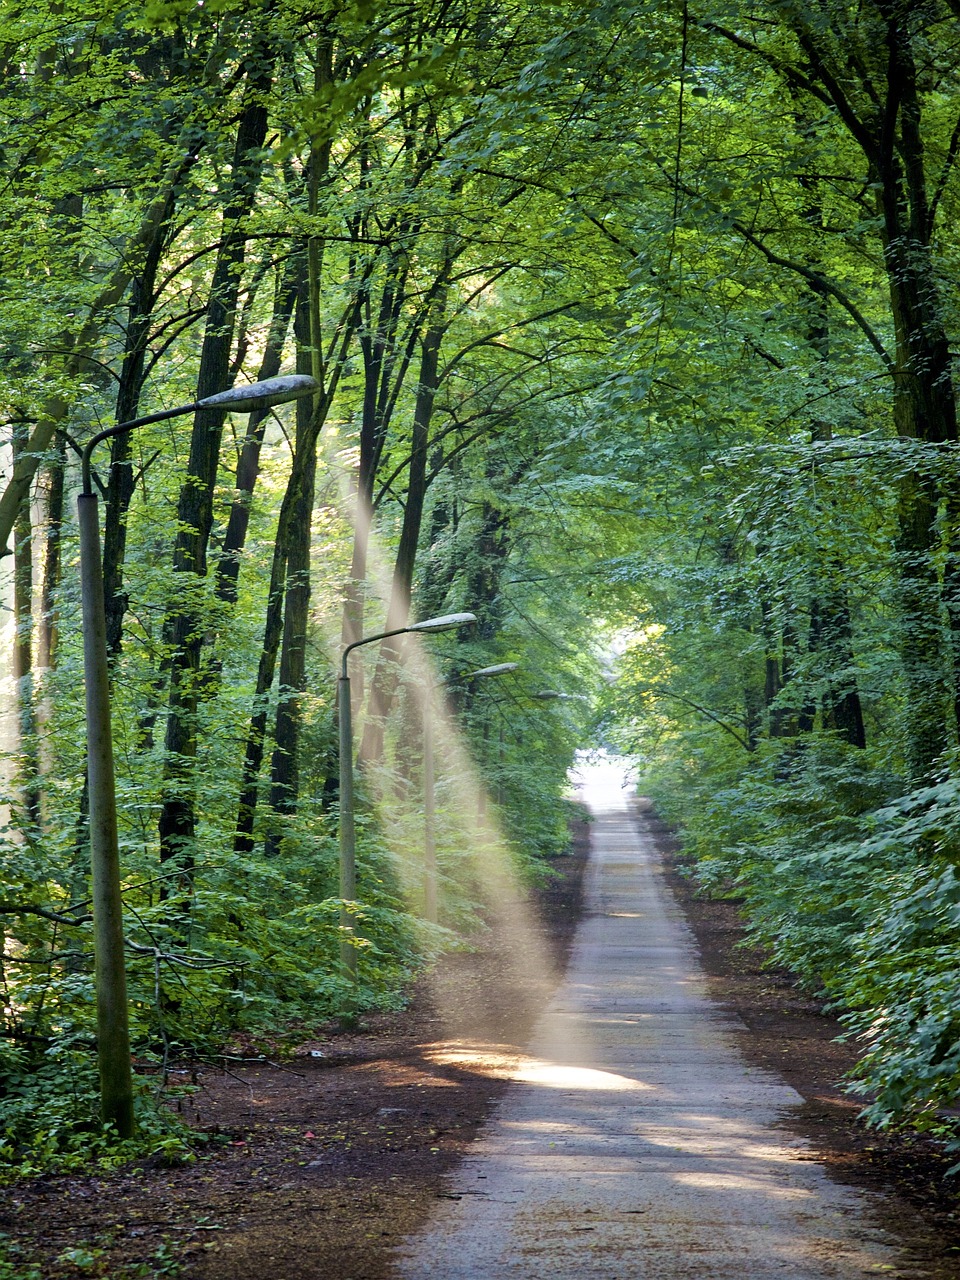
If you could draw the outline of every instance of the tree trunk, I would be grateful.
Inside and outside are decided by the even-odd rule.
[[[485,500],[482,509],[480,526],[469,557],[465,598],[471,610],[476,613],[478,619],[475,634],[479,641],[493,640],[503,626],[503,602],[501,590],[501,580],[510,545],[508,514],[495,504]]]
[[[821,654],[821,662],[827,684],[822,703],[823,728],[836,730],[852,747],[866,748],[866,736],[858,685],[854,667],[853,634],[844,566],[837,557],[818,546],[817,554],[822,563],[818,565],[811,595],[809,641],[810,652]],[[830,357],[830,319],[827,299],[822,290],[813,290],[807,295],[808,313],[807,340],[826,370]],[[818,237],[825,234],[822,206],[810,180],[802,183],[811,200],[805,217]],[[816,420],[811,425],[811,444],[828,443],[832,438],[832,429],[828,421]],[[803,730],[814,725],[808,704],[801,711],[798,727]],[[816,259],[813,265],[819,269],[821,264]],[[822,501],[815,499],[818,508]]]
[[[784,682],[781,678],[780,654],[781,638],[765,588],[761,588],[760,602],[764,648],[764,686],[763,703],[766,715],[768,733],[771,738],[779,738],[788,733],[787,718],[783,709],[773,705],[780,693]],[[758,557],[765,562],[767,553],[758,547]]]
[[[242,774],[234,848],[237,853],[248,854],[253,850],[253,833],[257,803],[258,781],[263,758],[268,712],[268,698],[273,682],[283,629],[283,609],[287,564],[293,537],[292,531],[298,508],[298,500],[304,489],[304,472],[314,465],[318,436],[331,402],[334,387],[322,395],[319,407],[315,409],[303,446],[294,456],[290,477],[279,514],[268,594],[264,634]]]
[[[409,622],[413,578],[426,492],[429,433],[438,381],[440,347],[445,329],[441,319],[445,303],[442,298],[437,305],[437,318],[424,335],[414,417],[405,505],[385,627],[387,631],[403,627]],[[381,643],[360,752],[361,759],[367,763],[377,761],[382,757],[385,721],[395,694],[402,647],[398,642],[404,637],[396,636]]]
[[[258,784],[263,758],[268,712],[268,700],[273,681],[282,632],[284,591],[287,556],[287,534],[291,521],[286,512],[293,510],[293,501],[288,504],[285,497],[278,523],[267,603],[264,633],[250,723],[247,735],[241,779],[234,847],[235,853],[248,856],[254,849],[253,833],[258,799]]]
[[[842,566],[835,561],[827,567],[825,588],[822,592],[820,640],[827,661],[828,685],[823,702],[823,726],[835,730],[851,745],[862,749],[866,747],[866,732],[856,676],[853,669],[854,659],[851,616]]]
[[[934,779],[933,764],[948,745],[947,710],[951,700],[948,687],[943,629],[940,620],[940,586],[933,557],[936,541],[935,522],[938,503],[933,483],[928,477],[913,475],[902,479],[899,493],[897,556],[899,579],[900,650],[906,694],[906,730],[908,774],[917,785]]]
[[[899,97],[900,139],[887,135],[880,139],[877,157],[884,249],[896,344],[894,383],[894,420],[899,435],[937,444],[957,440],[957,420],[950,354],[930,251],[930,224],[913,53],[903,6],[882,2],[877,5],[886,18],[891,98]],[[907,476],[900,485],[898,550],[901,600],[901,653],[908,703],[908,768],[914,782],[930,781],[934,763],[956,732],[956,722],[948,731],[946,718],[958,697],[950,688],[940,615],[940,590],[932,553],[937,544],[938,493],[927,476]]]
[[[935,445],[957,440],[957,415],[950,352],[931,251],[934,223],[922,134],[922,113],[914,54],[916,18],[924,9],[901,0],[873,0],[844,11],[851,26],[846,34],[840,29],[841,9],[826,23],[814,7],[775,0],[771,8],[795,35],[799,46],[796,56],[782,60],[780,50],[770,45],[760,51],[766,65],[778,67],[788,91],[812,95],[818,116],[825,100],[868,161],[867,188],[875,193],[895,341],[894,359],[887,356],[874,333],[872,340],[893,377],[893,420],[899,436]],[[905,750],[908,773],[916,784],[932,779],[936,759],[957,734],[959,663],[951,675],[950,654],[940,616],[943,604],[933,554],[938,542],[936,523],[940,493],[926,475],[906,475],[900,486],[898,554],[901,663],[906,695]],[[869,61],[850,52],[857,49],[872,51]],[[948,611],[952,623],[960,628],[960,612]],[[748,234],[747,238],[766,252],[763,242]],[[883,48],[872,58],[881,32]],[[739,43],[739,34],[725,33]],[[792,266],[808,277],[804,267]]]
[[[21,501],[14,528],[14,623],[13,674],[16,686],[18,741],[18,769],[21,799],[25,823],[36,829],[40,821],[40,787],[33,662],[33,569],[31,505],[29,491]],[[15,466],[27,444],[26,431],[19,427],[15,430],[13,454]]]
[[[261,452],[266,425],[272,415],[268,410],[251,412],[237,465],[235,487],[237,496],[232,504],[221,553],[217,566],[215,593],[218,599],[228,603],[236,603],[240,561],[248,530],[252,497],[259,476]],[[296,303],[301,280],[305,275],[305,263],[301,254],[294,254],[289,258],[278,286],[266,345],[257,377],[261,381],[277,376],[280,370],[287,333]]]
[[[364,370],[364,382],[354,516],[354,537],[349,578],[345,590],[340,644],[345,647],[360,639],[363,631],[364,598],[373,510],[374,488],[395,401],[393,381],[397,362],[396,338],[404,297],[405,266],[400,255],[393,255],[389,262],[375,324],[370,313],[370,287],[365,284],[360,298],[366,327],[358,335]],[[359,709],[363,694],[363,668],[360,653],[354,653],[350,660],[351,692],[355,711]],[[406,368],[405,359],[401,366],[401,378]]]
[[[306,686],[306,644],[309,618],[312,519],[315,493],[317,435],[312,426],[312,405],[302,401],[298,406],[296,450],[303,462],[297,469],[297,486],[292,498],[292,518],[286,549],[286,568],[283,630],[271,774],[270,807],[277,814],[285,816],[295,814],[299,790],[299,740],[301,720],[301,698]],[[311,367],[309,289],[303,291],[297,317],[298,369],[306,373]],[[265,853],[271,856],[279,851],[280,831],[271,829],[266,838]]]
[[[110,471],[104,511],[103,560],[104,599],[108,655],[114,659],[122,648],[122,630],[128,599],[123,590],[123,574],[126,545],[127,516],[135,485],[131,455],[134,444],[130,433],[122,433],[111,440]],[[156,278],[170,222],[175,206],[175,195],[171,192],[163,217],[159,220],[147,245],[142,268],[132,281],[124,355],[116,404],[116,420],[121,423],[137,417],[143,381],[150,321],[155,301]]]
[[[128,288],[137,264],[156,233],[157,226],[166,218],[169,201],[198,157],[201,143],[197,141],[195,129],[191,129],[182,151],[168,169],[138,229],[125,246],[122,258],[92,304],[86,319],[80,330],[63,334],[63,346],[69,353],[63,367],[68,378],[77,376],[85,363],[94,353],[101,338],[101,328],[113,314]],[[57,431],[69,414],[70,402],[60,394],[54,394],[45,401],[29,441],[0,498],[0,555],[12,530],[21,501],[29,491],[41,457],[50,446]]]
[[[62,572],[61,541],[64,504],[64,477],[66,458],[66,441],[61,433],[55,439],[56,457],[48,466],[45,486],[46,520],[44,538],[40,617],[39,621],[37,666],[41,669],[52,670],[56,668],[59,633],[59,606],[58,595]]]
[[[172,655],[159,832],[161,864],[175,859],[179,863],[181,888],[187,888],[192,881],[195,827],[194,762],[196,757],[200,662],[204,633],[197,594],[207,569],[206,554],[212,522],[213,493],[217,477],[220,443],[225,415],[223,411],[205,410],[195,414],[186,482],[182,488],[178,508],[179,531],[174,550],[174,572],[184,580],[165,622],[165,643]],[[244,222],[253,205],[262,167],[262,151],[266,137],[267,113],[262,100],[272,80],[272,59],[261,42],[251,60],[247,97],[239,125],[233,160],[231,198],[224,212],[222,239],[213,275],[195,398],[201,399],[224,389],[229,375],[232,338],[246,245]]]

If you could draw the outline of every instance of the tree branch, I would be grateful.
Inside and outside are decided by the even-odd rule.
[[[77,926],[91,921],[93,915],[69,916],[32,904],[20,904],[9,902],[0,902],[0,915],[35,915],[54,922],[73,926]]]
[[[935,189],[931,199],[926,230],[928,239],[932,237],[937,209],[942,198],[951,172],[955,164],[960,146],[960,117],[959,115],[952,132],[947,154]]]
[[[758,237],[740,223],[732,222],[731,226],[773,264],[795,272],[808,281],[814,288],[830,295],[851,317],[864,334],[884,364],[888,372],[894,374],[896,366],[877,334],[862,313],[840,288],[826,277],[803,264],[784,257],[772,250]]]
[[[716,714],[682,695],[663,686],[646,686],[647,691],[659,695],[673,698],[683,703],[710,719],[730,735],[748,752],[752,750],[746,739]]]

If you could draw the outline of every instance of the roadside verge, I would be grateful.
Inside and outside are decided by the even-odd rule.
[[[793,1109],[784,1124],[811,1144],[809,1158],[819,1160],[835,1180],[890,1196],[883,1226],[907,1238],[913,1259],[939,1280],[960,1278],[960,1179],[944,1177],[953,1162],[927,1138],[871,1131],[857,1118],[862,1105],[843,1090],[841,1079],[857,1062],[856,1044],[838,1041],[845,1031],[837,1018],[825,1012],[822,1003],[799,988],[790,972],[772,966],[761,949],[746,942],[747,931],[736,899],[708,899],[697,892],[690,859],[684,856],[671,829],[659,819],[648,801],[637,801],[638,815],[651,832],[662,855],[665,879],[680,905],[694,936],[713,997],[739,1017],[747,1029],[734,1035],[745,1060],[779,1073],[804,1099],[803,1105]]]

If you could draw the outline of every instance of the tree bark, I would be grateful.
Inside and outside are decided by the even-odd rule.
[[[59,604],[58,595],[62,572],[61,539],[64,504],[64,477],[66,458],[66,442],[61,433],[55,440],[55,457],[47,466],[45,490],[46,518],[44,537],[40,616],[38,628],[38,642],[37,665],[39,669],[52,670],[56,668],[59,633]]]
[[[164,639],[172,656],[159,831],[161,864],[175,859],[179,863],[181,888],[188,888],[192,880],[195,829],[194,764],[196,758],[200,663],[204,633],[197,594],[207,570],[207,549],[212,522],[213,493],[218,473],[220,443],[225,416],[222,411],[204,410],[195,414],[187,472],[178,507],[179,532],[174,549],[173,569],[183,582],[165,620]],[[222,238],[214,270],[200,360],[196,396],[199,400],[225,388],[229,374],[231,346],[246,245],[245,221],[254,203],[262,166],[262,151],[266,137],[267,112],[262,100],[272,80],[272,56],[260,40],[251,57],[246,99],[239,124],[233,158],[231,198],[224,212]]]
[[[249,526],[251,503],[260,470],[260,458],[266,425],[271,416],[268,410],[251,413],[237,465],[235,487],[237,496],[232,504],[217,569],[215,594],[218,599],[227,603],[236,603],[240,562]],[[289,258],[278,287],[268,336],[257,379],[264,380],[274,377],[279,373],[291,318],[295,308],[301,279],[305,278],[305,264],[302,255],[294,254]]]
[[[41,798],[33,665],[33,534],[29,491],[21,501],[14,528],[14,625],[13,672],[16,688],[18,740],[18,770],[21,801],[25,822],[34,828],[39,827]],[[14,433],[14,466],[27,445],[25,430],[18,427]]]
[[[384,629],[388,631],[405,626],[409,620],[414,571],[422,521],[427,482],[427,465],[430,426],[438,383],[439,353],[445,327],[442,319],[445,297],[437,302],[436,317],[423,338],[403,520],[393,574],[391,595]],[[397,636],[381,642],[359,756],[366,763],[377,761],[382,757],[385,721],[395,694],[403,637]]]
[[[270,807],[275,814],[289,816],[296,812],[299,789],[299,742],[302,713],[301,700],[306,687],[306,643],[309,618],[312,527],[317,461],[317,436],[312,427],[312,405],[302,402],[298,405],[296,451],[303,463],[297,469],[296,489],[292,497],[292,516],[287,543],[283,630],[278,681],[278,693],[271,772]],[[302,295],[297,317],[298,369],[305,373],[311,368],[309,288]],[[274,829],[267,832],[265,852],[269,856],[279,852],[280,830]]]
[[[122,433],[111,440],[110,471],[104,510],[103,554],[104,599],[108,655],[114,659],[121,651],[123,622],[128,602],[123,583],[128,510],[133,497],[135,482],[131,456],[134,444],[130,433]],[[169,226],[175,207],[175,193],[170,192],[163,216],[154,227],[152,237],[146,245],[142,267],[132,280],[124,353],[115,412],[117,422],[131,421],[137,416],[143,382],[150,322],[155,300],[156,279]]]

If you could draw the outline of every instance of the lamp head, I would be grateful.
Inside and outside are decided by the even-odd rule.
[[[491,677],[509,673],[518,669],[519,664],[514,662],[509,662],[485,667],[465,674],[461,679],[471,679],[481,677]]]
[[[219,408],[241,412],[250,412],[263,409],[317,392],[321,389],[314,379],[308,376],[296,374],[276,377],[244,386],[237,386],[204,398],[197,402],[197,407],[203,409]]]
[[[428,619],[418,623],[412,624],[406,629],[413,632],[433,633],[456,629],[462,626],[473,624],[477,621],[476,615],[468,612],[462,612]]]

